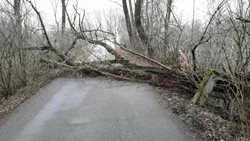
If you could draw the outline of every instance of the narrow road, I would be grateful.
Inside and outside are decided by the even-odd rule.
[[[85,78],[87,79],[57,79],[45,87],[40,89],[39,92],[24,103],[0,122],[0,141],[194,141],[190,134],[180,123],[177,119],[164,105],[161,98],[154,91],[153,87],[145,84],[107,80],[101,79]]]

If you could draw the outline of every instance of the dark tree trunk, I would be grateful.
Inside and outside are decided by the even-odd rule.
[[[132,2],[133,1],[129,0],[129,7],[131,19],[132,25],[132,30],[134,33],[135,36],[135,31],[134,30],[136,29],[135,24],[134,15],[133,11]]]
[[[197,69],[196,55],[196,48],[195,48],[191,50],[192,56],[193,70],[194,71],[198,70]]]
[[[130,19],[130,17],[127,5],[127,1],[126,0],[122,0],[123,5],[123,9],[125,17],[127,29],[130,41],[132,44],[132,42],[133,38],[132,40],[133,36],[132,27]]]
[[[14,37],[13,41],[17,50],[16,54],[21,67],[20,68],[20,69],[22,73],[20,74],[20,78],[19,78],[23,86],[26,86],[28,81],[27,79],[28,75],[27,70],[28,65],[27,64],[28,59],[26,53],[22,52],[21,50],[24,46],[24,41],[27,40],[23,38],[24,35],[22,31],[22,16],[21,9],[22,1],[20,0],[14,0],[14,6],[13,4],[15,22],[15,26],[14,28],[15,32],[13,32],[13,37]]]
[[[147,47],[147,54],[149,57],[153,57],[154,51],[150,44],[149,40],[145,32],[144,28],[142,24],[141,17],[141,15],[143,0],[136,0],[135,7],[135,24],[140,38],[143,44],[143,45]]]
[[[66,32],[65,31],[66,21],[66,5],[65,0],[61,0],[62,6],[62,33]]]
[[[172,61],[177,61],[176,58],[177,60],[177,56],[175,56],[173,52],[170,52],[169,47],[170,49],[170,34],[169,32],[170,20],[172,8],[172,4],[173,0],[167,0],[167,9],[165,17],[165,23],[164,27],[165,25],[164,45],[163,52],[164,58],[163,62],[164,60],[164,63],[168,63],[171,62],[172,64]],[[174,55],[173,57],[169,57],[169,55],[173,55],[172,54]],[[176,63],[178,62],[173,62]]]
[[[21,33],[22,24],[21,13],[21,0],[14,0],[14,8],[15,20],[17,29],[17,33]]]
[[[171,12],[172,4],[173,0],[168,0],[167,5],[167,9],[165,19],[165,37],[164,42],[166,50],[169,48],[169,27]]]

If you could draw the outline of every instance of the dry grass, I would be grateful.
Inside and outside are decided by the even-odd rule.
[[[4,98],[0,99],[0,118],[2,118],[15,109],[21,104],[24,102],[36,93],[39,89],[40,88],[46,85],[55,79],[61,77],[65,75],[65,70],[57,69],[52,69],[54,70],[50,70],[47,72],[42,72],[44,73],[39,75],[41,76],[39,77],[34,81],[30,83],[26,86],[17,90],[17,92],[10,96],[6,99]]]
[[[186,97],[184,93],[170,91],[167,89],[157,89],[158,93],[166,100],[169,106],[173,113],[175,113],[184,123],[188,125],[189,129],[193,131],[198,137],[202,138],[202,140],[207,141],[232,141],[236,139],[236,138],[240,136],[240,134],[236,124],[232,122],[226,120],[220,117],[220,115],[215,114],[210,111],[205,108],[207,107],[202,107],[192,104],[190,98]]]

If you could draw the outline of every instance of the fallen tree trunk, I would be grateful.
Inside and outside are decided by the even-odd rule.
[[[157,61],[146,56],[139,53],[137,53],[124,47],[121,45],[115,42],[112,43],[115,43],[117,45],[123,50],[132,54],[140,57],[148,61],[161,67],[168,70],[171,70],[171,68]]]
[[[142,58],[151,63],[157,67],[145,67],[136,65],[131,63],[123,57],[115,50],[108,44],[104,41],[113,41],[106,39],[94,39],[87,36],[86,32],[102,32],[102,33],[115,36],[111,33],[96,29],[97,30],[84,30],[79,22],[80,31],[77,31],[78,28],[75,28],[73,23],[70,19],[67,12],[68,20],[69,24],[73,32],[76,37],[72,44],[66,52],[62,53],[55,48],[51,43],[45,27],[41,16],[39,12],[35,7],[30,0],[25,0],[30,3],[37,15],[41,24],[43,32],[47,42],[47,44],[41,48],[30,48],[30,50],[34,49],[43,50],[47,50],[51,51],[61,59],[60,63],[47,60],[42,60],[43,63],[52,64],[53,66],[57,66],[66,67],[77,71],[81,71],[85,73],[92,73],[95,75],[110,76],[114,78],[119,79],[141,82],[149,83],[156,86],[160,86],[178,90],[186,91],[193,96],[196,91],[199,87],[198,83],[202,82],[202,75],[184,73],[180,71],[171,69],[171,68],[157,61],[139,53],[130,50],[121,45],[116,42],[113,43],[120,47],[121,49],[134,55]],[[103,47],[111,54],[115,56],[115,60],[101,62],[105,66],[105,62],[109,64],[109,67],[104,67],[95,62],[91,63],[75,64],[67,55],[70,50],[74,47],[78,39],[84,40],[90,44],[99,45]],[[235,85],[229,76],[221,75],[218,77],[222,79],[216,79],[213,91],[233,93],[236,89],[237,90]],[[123,65],[120,67],[115,67],[112,63],[118,63]],[[81,17],[79,14],[80,21],[82,21]]]
[[[101,76],[106,76],[111,77],[118,80],[122,80],[138,82],[148,83],[154,86],[163,87],[176,91],[181,92],[186,95],[192,98],[199,88],[204,89],[208,83],[204,83],[204,85],[198,84],[204,81],[202,75],[185,73],[178,71],[170,69],[170,68],[159,65],[153,67],[151,66],[140,66],[133,64],[129,63],[129,61],[122,57],[122,61],[118,59],[113,60],[96,62],[86,63],[71,66],[66,63],[60,62],[62,63],[53,62],[46,60],[41,61],[44,63],[51,64],[54,66],[66,67],[66,68],[74,70],[76,72],[88,75]],[[224,102],[230,103],[231,98],[234,94],[235,90],[237,90],[235,86],[230,77],[226,75],[222,75],[215,71],[212,71],[217,75],[216,79],[214,79],[213,92],[219,92],[215,95],[210,93],[205,95],[208,97],[211,97],[224,100]],[[203,105],[205,101],[204,100],[204,95],[202,95],[203,91],[201,91],[200,96],[202,100],[201,100],[200,104]],[[134,55],[143,56],[137,53]],[[193,100],[194,104],[198,100]],[[122,65],[116,65],[117,63]]]

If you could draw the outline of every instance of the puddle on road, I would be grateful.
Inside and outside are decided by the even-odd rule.
[[[31,122],[27,125],[22,133],[23,135],[34,134],[40,132],[45,124],[49,121],[55,118],[56,118],[58,112],[66,111],[68,110],[75,109],[81,106],[84,99],[88,92],[88,88],[84,87],[80,83],[74,82],[72,82],[65,85],[62,85],[61,88],[45,106],[35,117]]]

